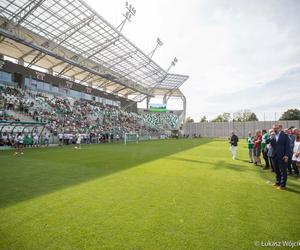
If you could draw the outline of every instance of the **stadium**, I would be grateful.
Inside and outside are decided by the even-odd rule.
[[[175,57],[168,68],[164,69],[152,58],[163,42],[158,38],[153,50],[148,53],[142,50],[124,35],[123,29],[136,14],[135,8],[127,2],[123,21],[115,27],[83,0],[0,0],[0,233],[0,249],[255,249],[263,247],[300,247],[299,230],[300,183],[298,179],[300,166],[300,148],[292,152],[298,141],[300,118],[281,122],[279,128],[277,121],[260,122],[235,119],[218,123],[187,123],[187,99],[181,87],[189,84],[189,76],[183,72],[173,73],[179,60]],[[289,156],[287,152],[282,156],[290,159],[289,166],[285,169],[261,148],[263,142],[267,150],[281,140],[275,136],[282,127],[287,129],[281,138],[296,138]],[[275,135],[270,132],[264,142],[259,141],[259,153],[255,150],[258,144],[259,133],[249,137],[248,132],[272,128]],[[283,176],[289,171],[288,181],[274,183],[274,173]],[[249,165],[249,153],[253,143],[255,165]],[[169,108],[169,100],[176,100],[180,109]],[[266,160],[265,168],[258,167],[263,165],[259,159],[261,151]]]

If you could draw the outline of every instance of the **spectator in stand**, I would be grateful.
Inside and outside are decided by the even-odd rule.
[[[260,153],[261,155],[261,147],[262,137],[261,132],[260,130],[256,130],[254,141],[254,160],[255,160],[254,164],[258,166],[261,166]]]
[[[250,160],[250,161],[248,162],[253,163],[253,152],[254,140],[254,136],[253,138],[252,134],[250,130],[248,133],[247,143],[248,147],[248,152]]]
[[[264,160],[266,165],[265,165],[264,169],[269,169],[270,167],[269,158],[267,154],[268,152],[267,143],[266,143],[269,138],[269,134],[267,133],[266,129],[263,129],[262,131],[262,135],[261,148]]]
[[[234,131],[233,130],[230,139],[229,137],[230,143],[229,141],[230,145],[230,149],[231,155],[233,160],[236,160],[237,148],[239,139],[237,135],[236,135]]]

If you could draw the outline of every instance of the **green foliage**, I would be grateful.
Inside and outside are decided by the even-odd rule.
[[[234,121],[244,122],[251,121],[258,121],[258,119],[255,113],[250,110],[241,110],[237,112],[234,115]]]
[[[186,119],[186,123],[194,123],[194,119],[190,117],[187,117]]]
[[[279,120],[300,120],[300,110],[296,109],[289,109],[283,113]]]
[[[230,113],[224,112],[224,113],[219,115],[215,118],[210,121],[212,122],[229,122],[231,120],[231,116]]]
[[[207,118],[208,117],[204,116],[200,118],[200,123],[208,122]]]

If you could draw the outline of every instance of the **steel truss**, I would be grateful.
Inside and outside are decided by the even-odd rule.
[[[137,47],[120,32],[121,28],[115,28],[82,0],[0,0],[0,36],[30,47],[30,50],[23,54],[18,58],[28,63],[28,67],[35,65],[43,67],[45,58],[53,58],[57,61],[46,68],[51,72],[55,71],[57,76],[63,76],[78,80],[79,83],[88,83],[95,87],[107,88],[112,87],[111,91],[116,94],[120,93],[127,95],[132,93],[137,94],[136,98],[138,101],[155,94],[157,88],[162,95],[182,92],[176,91],[189,77],[185,75],[170,74],[151,59],[157,47],[147,55]],[[29,41],[28,36],[34,37]]]

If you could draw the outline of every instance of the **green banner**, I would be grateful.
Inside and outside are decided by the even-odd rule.
[[[149,111],[154,112],[167,112],[167,109],[165,104],[150,104],[149,109]]]

